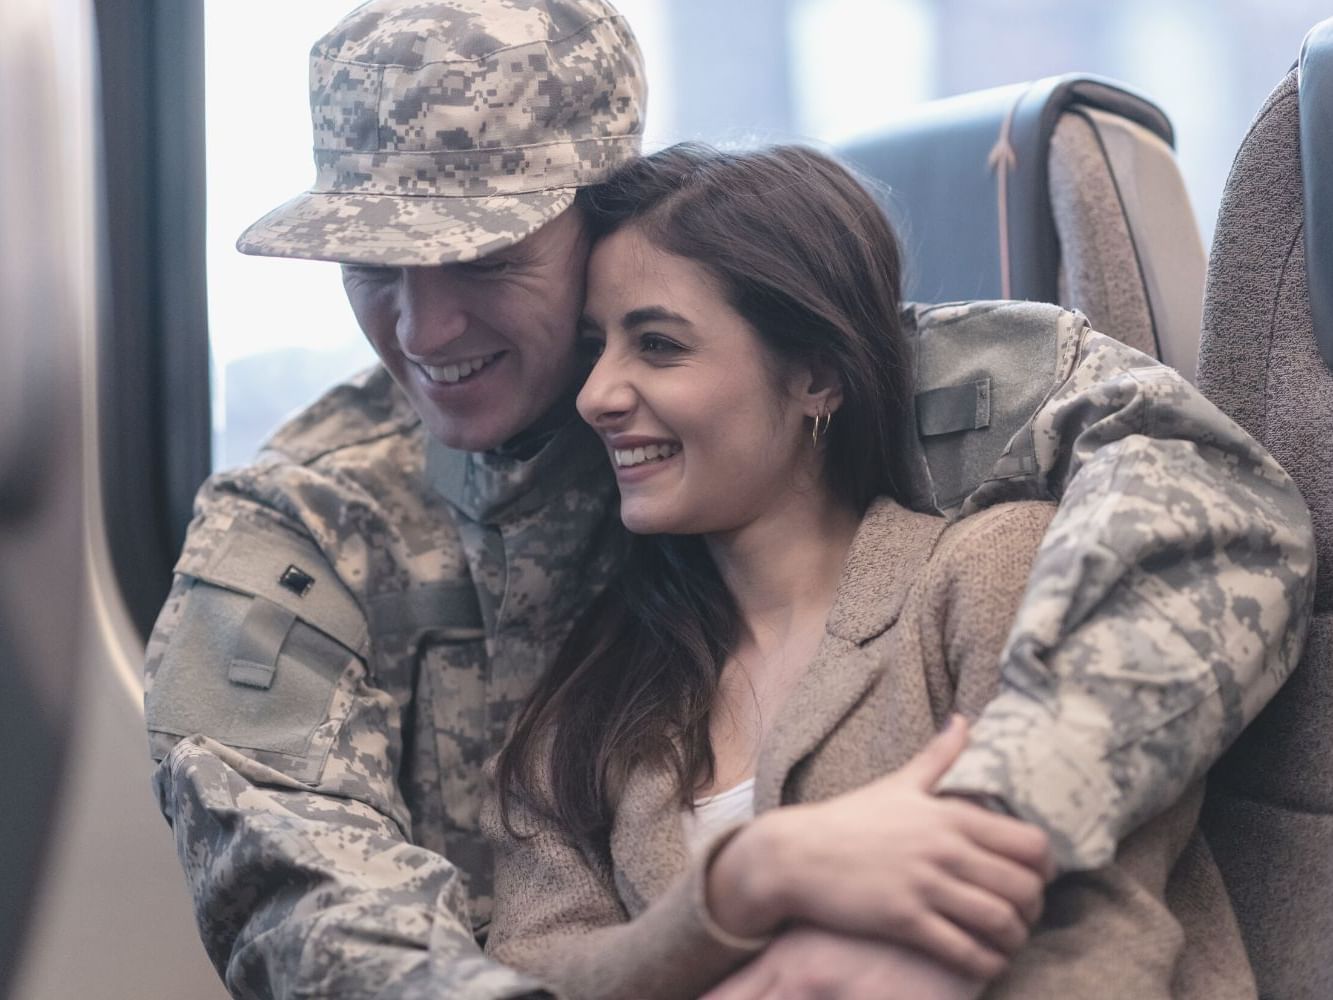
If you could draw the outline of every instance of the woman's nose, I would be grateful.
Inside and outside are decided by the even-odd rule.
[[[396,328],[397,339],[404,353],[414,360],[430,362],[447,355],[448,348],[467,331],[469,322],[466,300],[466,276],[450,265],[432,267],[410,267],[404,269],[400,291],[401,299]]]
[[[633,410],[636,398],[632,384],[612,352],[608,349],[603,351],[586,380],[576,400],[576,406],[582,418],[594,427],[603,428],[624,420]]]

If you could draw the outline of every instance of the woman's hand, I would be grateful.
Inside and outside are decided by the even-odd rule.
[[[784,932],[757,957],[704,996],[701,1000],[974,1000],[985,987],[984,981],[963,977],[910,948],[859,938],[852,938],[810,927],[800,927]]]
[[[756,819],[719,852],[708,872],[708,903],[719,926],[744,938],[771,934],[785,921],[800,921],[849,935],[908,945],[964,974],[986,980],[995,977],[1024,943],[1040,913],[1044,888],[1051,872],[1046,835],[1037,828],[962,799],[933,796],[930,790],[967,743],[967,723],[958,717],[905,767],[860,789],[826,801],[776,809]]]

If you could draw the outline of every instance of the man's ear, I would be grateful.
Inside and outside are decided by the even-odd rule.
[[[812,417],[835,413],[843,403],[843,388],[840,379],[832,366],[824,364],[802,367],[797,385],[797,393],[804,415]]]

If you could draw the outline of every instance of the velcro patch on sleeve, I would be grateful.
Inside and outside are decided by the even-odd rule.
[[[292,612],[262,598],[251,599],[250,606],[240,626],[235,649],[228,671],[229,681],[266,690],[271,687],[281,651],[296,618]]]

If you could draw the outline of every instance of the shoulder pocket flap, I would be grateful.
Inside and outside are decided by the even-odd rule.
[[[367,637],[365,617],[359,605],[335,574],[324,555],[308,540],[289,532],[262,529],[239,520],[231,528],[219,546],[206,561],[178,571],[227,589],[263,598],[322,632],[358,654],[364,654]]]

